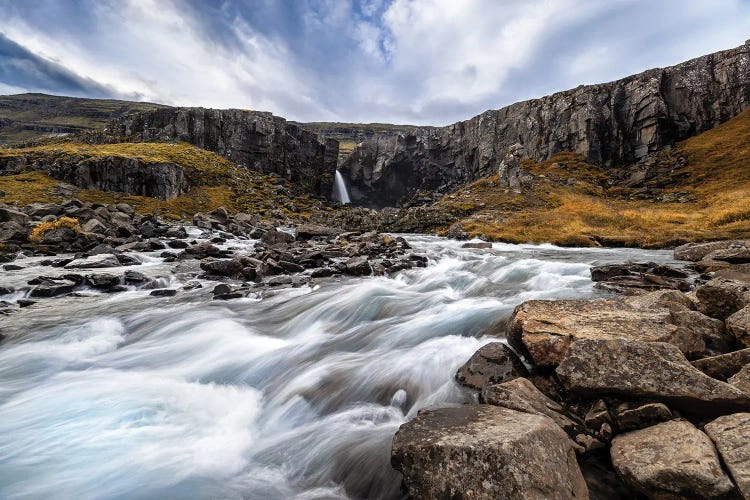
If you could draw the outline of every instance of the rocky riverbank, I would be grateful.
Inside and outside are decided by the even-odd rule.
[[[392,446],[392,465],[403,473],[405,488],[415,498],[631,498],[641,495],[652,498],[750,498],[750,334],[750,275],[746,274],[750,251],[747,240],[684,245],[675,250],[675,258],[691,261],[692,277],[683,271],[654,273],[655,265],[613,266],[592,269],[592,275],[598,282],[664,284],[666,289],[652,290],[641,286],[627,287],[628,294],[609,300],[527,301],[517,306],[506,328],[507,344],[499,341],[483,346],[457,371],[456,380],[476,394],[476,404],[422,410],[416,418],[400,427]]]
[[[155,252],[166,262],[176,262],[179,272],[197,278],[207,278],[222,281],[214,290],[214,298],[224,300],[257,295],[275,287],[313,285],[315,280],[339,276],[384,275],[406,269],[426,266],[427,258],[411,251],[410,245],[402,238],[376,232],[343,231],[324,226],[293,223],[287,219],[261,220],[260,216],[243,213],[230,214],[223,208],[194,215],[190,221],[177,222],[164,220],[157,216],[137,214],[128,204],[102,205],[73,199],[61,204],[34,204],[22,207],[0,205],[0,260],[4,274],[23,270],[26,257],[48,256],[40,264],[40,274],[18,289],[0,286],[0,295],[21,293],[27,298],[14,302],[0,301],[0,313],[9,314],[38,300],[75,294],[88,289],[112,293],[138,288],[151,290],[153,296],[175,296],[180,289],[167,287],[168,277],[149,278],[133,270],[115,274],[110,269],[139,264],[138,252]],[[247,244],[224,249],[220,246],[229,240],[240,240]],[[203,285],[197,282],[184,284],[185,289]],[[55,273],[43,272],[44,268],[55,269]]]

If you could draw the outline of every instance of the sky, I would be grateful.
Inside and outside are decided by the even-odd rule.
[[[610,81],[654,67],[667,66],[711,52],[741,45],[750,35],[750,0],[184,0],[0,0],[0,94],[35,92],[86,97],[106,97],[179,105],[263,110],[298,121],[380,122],[442,126],[519,101],[590,83]]]

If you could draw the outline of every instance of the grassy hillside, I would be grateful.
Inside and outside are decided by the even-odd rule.
[[[29,93],[5,96],[0,96],[0,144],[17,144],[43,137],[101,128],[111,119],[128,114],[163,107],[157,104],[122,101],[118,100],[88,99]]]
[[[280,189],[277,179],[260,173],[241,168],[223,157],[186,143],[126,143],[95,145],[81,144],[71,142],[23,148],[0,149],[0,161],[22,157],[31,165],[36,163],[38,167],[14,175],[0,175],[0,203],[24,205],[35,202],[60,202],[71,195],[61,193],[60,181],[49,177],[39,166],[65,159],[81,160],[91,158],[116,157],[136,158],[146,164],[172,163],[182,168],[192,188],[189,192],[167,201],[146,197],[94,190],[76,190],[74,196],[81,200],[107,204],[125,202],[130,204],[140,213],[158,213],[174,218],[191,217],[196,211],[207,211],[223,205],[231,211],[246,211],[263,214],[278,210],[289,217],[306,218],[312,209],[320,207],[320,203],[292,187]]]
[[[619,245],[653,247],[669,246],[694,240],[750,237],[750,109],[737,117],[707,132],[678,144],[672,150],[659,154],[652,170],[657,171],[656,178],[643,184],[664,185],[669,187],[649,191],[649,199],[641,199],[645,186],[623,187],[616,184],[615,172],[587,164],[580,156],[570,153],[560,154],[542,163],[524,162],[524,167],[538,177],[534,187],[521,194],[506,193],[497,186],[497,176],[484,178],[445,197],[435,205],[452,212],[472,236],[483,235],[490,239],[511,242],[550,242],[565,245]]]

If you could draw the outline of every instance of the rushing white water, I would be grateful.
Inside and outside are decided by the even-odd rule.
[[[459,242],[424,236],[406,236],[416,249],[431,256],[430,267],[402,272],[395,278],[376,277],[323,282],[318,288],[288,289],[259,300],[210,301],[210,285],[169,298],[150,298],[147,291],[53,299],[0,319],[0,330],[9,336],[0,348],[0,498],[400,498],[400,475],[389,467],[390,443],[395,430],[421,407],[471,399],[452,379],[456,369],[493,335],[502,335],[501,327],[516,304],[528,299],[595,296],[589,276],[589,265],[637,260],[670,261],[667,251],[565,249],[547,246],[495,244],[491,250],[462,249]],[[150,254],[136,269],[156,276],[173,267]],[[4,281],[21,281],[41,272],[28,269],[15,278],[7,272]]]
[[[335,175],[333,191],[333,198],[343,204],[349,204],[350,200],[344,179],[341,173],[336,169]]]

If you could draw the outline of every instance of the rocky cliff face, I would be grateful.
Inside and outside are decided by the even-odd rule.
[[[223,110],[196,108],[170,108],[155,110],[121,118],[114,121],[107,127],[107,132],[139,141],[185,141],[219,154],[246,168],[265,173],[273,173],[300,184],[312,193],[325,196],[331,196],[338,152],[338,142],[334,140],[319,141],[316,135],[269,113],[231,109]]]
[[[651,70],[613,82],[584,86],[537,99],[516,103],[498,110],[491,110],[465,121],[437,129],[417,129],[410,133],[396,137],[375,138],[361,143],[340,166],[351,187],[353,202],[369,206],[389,206],[421,190],[446,191],[464,183],[495,172],[510,146],[520,142],[527,157],[542,161],[561,151],[573,151],[583,154],[589,162],[614,168],[628,165],[680,140],[699,134],[739,114],[750,104],[750,41],[743,46],[697,58],[672,67]]]

